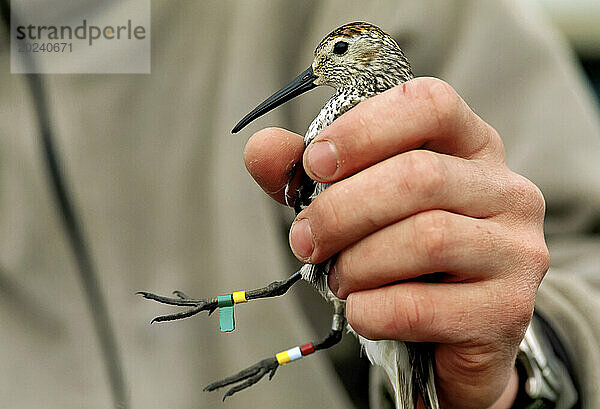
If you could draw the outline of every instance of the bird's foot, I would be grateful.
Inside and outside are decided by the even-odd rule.
[[[230,385],[237,384],[227,391],[222,400],[257,383],[261,379],[269,372],[269,381],[273,378],[278,367],[290,363],[315,352],[317,347],[311,343],[300,345],[277,354],[273,357],[265,359],[252,366],[249,367],[232,376],[217,382],[211,384],[204,388],[205,391],[212,391]]]
[[[204,388],[204,391],[212,391],[233,384],[237,384],[228,390],[223,397],[223,400],[232,395],[253,385],[259,381],[268,373],[270,381],[273,377],[279,365],[280,365],[278,361],[274,356],[263,360],[241,371],[234,375],[217,382],[212,383]]]
[[[152,319],[151,323],[158,322],[169,321],[187,318],[197,314],[203,311],[207,311],[210,316],[218,307],[217,299],[210,300],[206,299],[194,299],[189,297],[180,291],[174,291],[173,293],[177,298],[166,297],[143,291],[140,291],[136,293],[144,297],[144,298],[156,301],[164,304],[180,306],[192,307],[182,312],[172,314],[159,316]]]

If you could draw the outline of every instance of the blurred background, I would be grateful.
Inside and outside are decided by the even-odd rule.
[[[578,56],[583,68],[593,85],[596,95],[600,97],[600,1],[594,0],[529,0],[539,5],[559,31],[562,32]]]

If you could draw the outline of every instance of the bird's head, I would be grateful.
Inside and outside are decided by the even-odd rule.
[[[409,64],[397,43],[386,33],[379,28],[371,24],[363,22],[354,22],[339,27],[326,36],[315,49],[314,58],[311,68],[316,77],[313,82],[318,85],[329,85],[339,90],[349,87],[359,89],[378,88],[382,90],[387,89],[401,81],[409,80],[412,76]]]
[[[313,62],[311,66],[288,84],[259,105],[236,125],[231,132],[236,133],[253,120],[291,99],[317,86],[326,85],[333,87],[339,92],[352,89],[371,95],[383,91],[412,78],[410,66],[399,46],[391,37],[379,28],[371,24],[363,22],[354,22],[342,26],[329,33],[319,44],[315,49]]]

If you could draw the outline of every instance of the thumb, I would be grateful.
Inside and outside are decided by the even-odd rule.
[[[304,149],[303,137],[295,133],[279,128],[266,128],[254,134],[247,142],[244,153],[244,160],[247,170],[262,189],[274,199],[285,205],[285,187],[296,163],[301,162]]]

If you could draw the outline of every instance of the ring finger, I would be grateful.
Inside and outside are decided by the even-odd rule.
[[[505,269],[503,261],[519,250],[506,241],[498,240],[502,235],[502,225],[490,219],[477,219],[441,210],[429,210],[409,217],[375,232],[340,252],[333,273],[329,277],[330,288],[339,298],[346,298],[349,293],[360,290],[375,288],[395,282],[415,278],[429,273],[442,272],[447,274],[447,281],[476,280],[502,273]]]

